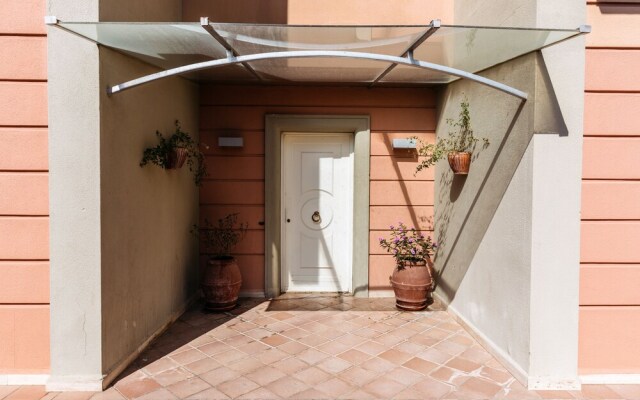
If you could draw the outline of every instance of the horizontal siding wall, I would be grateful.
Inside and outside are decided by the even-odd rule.
[[[46,0],[1,0],[0,5],[0,90],[0,374],[47,374],[49,367],[49,248],[47,129],[47,60],[45,26],[43,22]]]
[[[636,2],[600,2],[587,2],[588,21],[593,27],[593,32],[587,36],[586,65],[582,205],[579,368],[581,374],[640,374],[640,245],[640,120],[638,113],[640,105],[640,5]]]
[[[434,190],[432,171],[424,171],[419,176],[414,175],[417,159],[406,151],[394,151],[391,146],[392,139],[417,136],[426,141],[433,141],[435,134],[435,93],[429,89],[378,88],[374,89],[348,87],[236,86],[202,85],[201,90],[201,141],[208,145],[207,164],[209,174],[200,190],[200,218],[212,220],[233,212],[240,212],[240,220],[249,222],[249,234],[235,250],[243,275],[243,292],[262,292],[264,288],[264,227],[260,223],[264,218],[264,172],[265,114],[359,115],[369,115],[371,119],[370,210],[370,289],[390,290],[388,278],[394,266],[392,258],[381,251],[376,238],[388,235],[390,225],[402,221],[428,232],[432,231]],[[244,148],[238,149],[217,147],[218,136],[240,136],[244,138]],[[202,254],[202,262],[206,261],[206,254]]]

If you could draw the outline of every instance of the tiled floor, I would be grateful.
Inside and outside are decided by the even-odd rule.
[[[432,306],[429,311],[409,313],[396,311],[392,299],[358,299],[348,296],[326,295],[289,295],[270,301],[243,299],[239,307],[227,314],[204,314],[199,307],[187,312],[161,337],[106,391],[96,395],[88,393],[45,393],[42,387],[0,387],[0,400],[32,399],[81,400],[90,398],[103,400],[140,399],[270,399],[283,398],[306,399],[576,399],[640,399],[640,386],[584,386],[582,392],[529,392],[519,383],[440,307]]]

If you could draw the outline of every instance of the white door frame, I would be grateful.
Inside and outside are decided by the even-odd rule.
[[[267,115],[265,123],[265,292],[268,297],[274,297],[281,294],[282,244],[282,175],[281,171],[282,161],[282,133],[287,132],[296,132],[349,133],[354,135],[353,253],[351,291],[355,296],[368,297],[369,221],[369,174],[370,152],[370,127],[369,116],[333,116],[311,115]]]
[[[286,163],[286,154],[285,137],[323,137],[328,138],[342,136],[349,136],[350,151],[354,153],[354,138],[352,134],[347,132],[283,132],[281,135],[282,144],[281,145],[281,171]],[[281,260],[281,286],[282,290],[286,289],[291,290],[288,286],[289,282],[290,267],[287,263],[287,248],[286,230],[287,222],[284,217],[285,215],[285,201],[281,201],[281,206],[281,217],[280,227],[282,234],[281,252],[283,256]],[[349,264],[349,270],[347,275],[348,285],[342,292],[351,292],[353,268],[353,259],[351,259]],[[281,198],[285,198],[286,181],[284,172],[281,177]],[[353,156],[349,173],[352,175],[351,186],[352,191],[354,190],[353,169]],[[351,235],[351,254],[353,250],[353,235]],[[352,205],[351,214],[353,214],[353,192],[352,192],[351,201]],[[294,291],[298,291],[296,288]]]

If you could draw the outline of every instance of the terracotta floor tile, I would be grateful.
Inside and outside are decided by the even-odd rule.
[[[632,385],[606,385],[607,387],[623,397],[624,398],[630,400],[640,400],[640,385]]]
[[[397,366],[385,360],[375,357],[363,362],[360,366],[368,370],[378,372],[385,372],[393,369]]]
[[[284,359],[276,362],[270,365],[276,368],[288,375],[292,374],[296,372],[309,367],[309,365],[302,361],[296,358],[287,358],[289,359]]]
[[[86,400],[90,399],[94,396],[95,392],[61,392],[61,393],[56,394],[55,399],[66,400]]]
[[[226,400],[230,398],[223,393],[214,388],[210,388],[196,394],[192,395],[187,398],[190,400]]]
[[[314,386],[329,379],[332,375],[314,366],[308,368],[293,374],[293,377],[311,386]]]
[[[214,387],[222,383],[235,378],[239,377],[238,373],[224,366],[223,366],[198,376],[202,379]]]
[[[397,365],[401,365],[408,361],[409,359],[413,358],[413,355],[408,354],[395,349],[390,349],[378,355],[378,357],[386,360],[392,363]]]
[[[4,400],[38,400],[45,396],[46,392],[44,386],[22,386],[11,392]]]
[[[420,345],[413,343],[409,341],[405,341],[398,344],[394,347],[392,347],[396,349],[404,352],[410,354],[417,354],[425,350],[425,346]],[[387,348],[386,345],[385,348]]]
[[[264,366],[265,365],[255,358],[250,357],[243,359],[226,364],[227,368],[228,368],[237,372],[240,374],[247,374],[256,370]]]
[[[246,393],[253,391],[259,387],[256,383],[244,377],[240,377],[223,383],[216,386],[216,389],[230,397],[235,398]]]
[[[416,357],[415,357],[403,364],[404,367],[409,368],[413,370],[423,374],[423,375],[427,375],[437,367],[437,365],[429,361]]]
[[[487,380],[475,377],[471,377],[465,381],[459,388],[463,390],[469,391],[474,393],[480,397],[490,398],[494,396],[501,390],[501,386]]]
[[[241,333],[249,331],[258,327],[254,324],[249,322],[241,321],[237,321],[235,320],[226,326],[229,328]]]
[[[216,341],[218,342],[212,342],[198,347],[198,349],[209,356],[227,351],[233,348],[230,347],[230,346],[220,341]]]
[[[272,335],[271,335],[261,339],[261,342],[273,347],[277,347],[290,341],[291,341],[291,339],[285,336],[278,334],[274,334]]]
[[[238,397],[238,399],[257,400],[266,400],[279,399],[281,398],[265,388],[260,387],[260,388],[254,390],[248,393],[242,395]]]
[[[376,396],[361,389],[359,389],[346,395],[345,399],[362,400],[378,400],[380,399]]]
[[[376,338],[375,337],[375,341],[389,347],[393,347],[403,342],[408,339],[400,337],[390,333],[389,333],[381,335]]]
[[[314,400],[323,399],[327,398],[327,394],[324,393],[314,388],[311,388],[306,390],[299,393],[295,394],[294,398],[296,399],[303,400]]]
[[[174,400],[178,398],[172,393],[166,389],[164,388],[163,388],[146,394],[135,399],[140,400]]]
[[[514,378],[510,373],[505,370],[500,370],[489,367],[484,366],[479,372],[480,376],[495,382],[499,384],[504,384]]]
[[[328,398],[336,398],[340,396],[345,395],[357,389],[352,383],[345,382],[344,380],[335,377],[314,386],[314,388],[328,395]]]
[[[364,353],[368,354],[372,356],[376,356],[382,353],[388,349],[388,347],[372,340],[370,340],[357,346],[355,349]]]
[[[279,350],[275,348],[270,348],[254,356],[265,364],[269,365],[286,358],[290,357],[289,354]]]
[[[336,341],[332,341],[327,343],[326,343],[317,347],[318,349],[319,350],[331,355],[337,355],[346,351],[351,348],[348,346],[342,343]]]
[[[185,364],[184,368],[196,375],[199,375],[212,370],[221,366],[221,364],[211,358],[206,358],[202,359],[186,365]]]
[[[447,353],[437,349],[433,348],[429,348],[425,350],[417,353],[417,357],[421,358],[434,363],[443,365],[454,357]]]
[[[291,341],[277,347],[280,350],[292,355],[298,354],[305,350],[309,348],[309,347],[298,342],[292,341]]]
[[[261,342],[255,341],[248,344],[240,346],[237,349],[242,352],[249,355],[253,355],[270,348],[269,346]]]
[[[447,353],[453,356],[456,356],[465,351],[467,347],[454,342],[450,342],[445,340],[433,346],[434,348]]]
[[[168,370],[154,376],[153,379],[161,385],[166,387],[175,383],[186,380],[194,376],[194,374],[185,369],[181,367],[176,369]]]
[[[172,393],[177,397],[181,399],[186,398],[197,393],[198,393],[211,387],[208,383],[198,377],[194,377],[187,380],[179,382],[175,384],[165,387]]]
[[[341,378],[359,386],[362,386],[370,382],[382,374],[381,373],[364,369],[359,366],[354,366],[342,372],[339,375]]]
[[[155,361],[152,363],[145,366],[143,370],[150,375],[155,375],[164,371],[176,368],[180,366],[178,363],[167,357]]]
[[[556,390],[546,390],[542,391],[539,390],[534,392],[539,395],[541,398],[546,399],[573,399],[574,397],[568,391]]]
[[[222,342],[234,348],[240,347],[253,342],[256,341],[251,337],[247,336],[244,334],[238,334],[238,335],[222,340]]]
[[[282,335],[292,339],[297,340],[301,338],[312,334],[311,332],[298,328],[294,328],[292,329],[286,330],[281,333]]]
[[[246,354],[236,349],[231,349],[224,352],[211,355],[211,357],[223,365],[227,364],[232,362],[246,357]]]
[[[424,378],[422,374],[407,368],[403,367],[399,367],[393,370],[392,370],[385,373],[385,377],[392,379],[406,386],[415,384]]]
[[[290,397],[305,390],[309,389],[309,386],[302,382],[294,378],[290,377],[284,377],[267,385],[266,388],[275,394],[281,397]]]
[[[49,392],[45,394],[46,395],[39,400],[52,400],[56,397],[62,393],[59,392]]]
[[[112,387],[102,392],[96,393],[95,392],[91,398],[91,400],[125,400],[126,398],[121,394],[113,387]]]
[[[296,355],[297,358],[305,362],[310,365],[314,365],[327,358],[332,356],[328,354],[315,349],[308,349]]]
[[[354,365],[358,365],[371,358],[371,355],[358,350],[352,349],[338,355],[338,357]]]
[[[195,349],[191,349],[171,357],[171,359],[181,365],[185,365],[199,360],[207,357],[207,355],[200,351]]]
[[[161,388],[161,386],[156,380],[149,378],[139,380],[127,382],[123,384],[116,384],[116,389],[124,396],[129,399],[136,398]],[[18,399],[13,399],[9,397],[10,400],[16,400]]]
[[[195,348],[211,343],[218,341],[218,339],[208,335],[202,335],[197,338],[193,339],[192,341],[188,343],[191,346]]]
[[[424,395],[420,393],[416,390],[412,388],[406,388],[394,396],[393,399],[402,400],[412,400],[425,399]]]
[[[310,335],[302,338],[298,340],[299,342],[312,347],[316,347],[329,341],[330,339],[327,338],[323,336],[321,336],[317,334],[312,334]]]
[[[405,385],[403,385],[395,381],[385,377],[375,379],[375,380],[365,385],[362,389],[367,392],[377,396],[382,399],[390,399],[400,392],[405,389]]]
[[[368,341],[368,339],[348,333],[348,334],[343,335],[335,340],[336,342],[341,343],[350,347],[355,347],[367,341]]]
[[[261,386],[266,385],[287,375],[276,368],[269,366],[264,366],[244,375],[249,379]]]
[[[21,387],[19,386],[4,386],[0,385],[0,400],[3,399],[13,392],[19,389]]]
[[[327,372],[334,374],[340,373],[340,372],[345,370],[353,365],[349,362],[343,359],[335,357],[330,357],[315,365],[319,368]]]
[[[456,357],[446,363],[445,366],[454,369],[462,371],[466,373],[470,373],[482,367],[481,365],[471,361],[458,357]]]
[[[421,398],[436,399],[442,398],[450,393],[454,388],[446,384],[429,378],[425,378],[425,379],[419,382],[412,386],[412,388],[421,394]]]
[[[625,397],[605,385],[582,385],[581,391],[583,396],[586,398],[595,400],[606,399],[625,399]],[[638,394],[640,395],[640,390]]]
[[[436,380],[444,382],[451,383],[453,378],[458,374],[460,374],[460,372],[444,366],[434,369],[429,375]]]

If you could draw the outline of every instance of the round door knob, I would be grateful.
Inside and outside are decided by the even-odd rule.
[[[314,223],[319,223],[321,221],[321,217],[319,211],[315,211],[312,215],[311,218]]]

